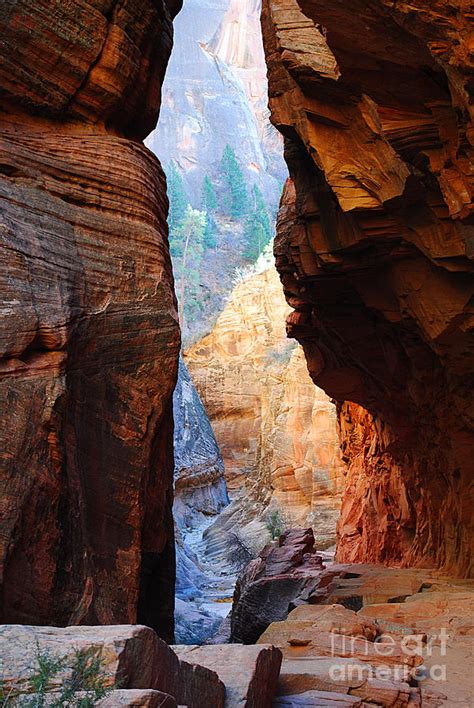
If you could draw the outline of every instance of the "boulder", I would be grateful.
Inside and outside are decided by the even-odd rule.
[[[249,644],[255,642],[271,622],[278,621],[286,618],[291,604],[309,585],[313,588],[324,567],[321,558],[315,553],[312,528],[304,530],[291,530],[281,535],[279,541],[264,548],[259,557],[249,563],[237,580],[231,617],[232,637],[233,641],[240,641]]]
[[[190,646],[172,646],[181,661],[191,664],[197,664],[211,668],[216,672],[225,686],[225,708],[270,708],[272,699],[276,692],[282,656],[280,651],[274,647],[269,645],[253,646],[246,646],[235,644],[222,645]]]
[[[19,625],[2,625],[0,629],[0,652],[3,662],[2,667],[3,691],[11,694],[30,692],[29,679],[38,670],[38,654],[64,659],[64,664],[51,680],[48,690],[53,692],[70,675],[72,663],[78,650],[96,651],[101,661],[100,678],[105,687],[120,687],[120,691],[115,691],[105,698],[104,706],[127,705],[162,706],[181,704],[193,708],[207,708],[211,705],[220,708],[224,705],[225,688],[214,670],[202,665],[179,660],[175,652],[149,628],[140,626],[52,627],[35,627]]]

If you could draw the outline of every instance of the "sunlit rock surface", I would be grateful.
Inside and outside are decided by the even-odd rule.
[[[1,610],[2,621],[35,624],[133,623],[140,619],[171,640],[174,581],[172,502],[172,394],[177,372],[179,332],[167,240],[165,179],[156,157],[139,142],[156,123],[160,102],[160,87],[172,43],[171,18],[179,3],[157,0],[110,2],[51,1],[43,3],[20,2],[4,4],[0,13],[2,48],[0,59],[1,218],[0,293],[3,322],[0,336],[2,415],[0,450],[2,455],[1,494],[3,518],[0,538]]]
[[[277,511],[284,524],[310,524],[314,527],[318,543],[324,547],[332,544],[342,485],[343,467],[339,455],[335,408],[324,393],[314,387],[307,373],[302,352],[296,345],[286,339],[285,317],[289,312],[276,271],[272,268],[246,279],[236,286],[227,306],[210,334],[185,352],[185,360],[209,416],[224,459],[227,482],[237,501],[227,509],[209,532],[218,546],[230,534],[240,536],[250,552],[258,552],[267,538],[266,519],[272,511]],[[243,503],[237,502],[240,493]]]
[[[405,2],[324,0],[265,0],[262,22],[268,67],[272,120],[285,136],[285,154],[293,181],[286,185],[274,253],[292,312],[288,319],[288,332],[303,344],[312,380],[340,403],[343,449],[350,468],[339,530],[339,559],[441,567],[464,574],[472,573],[473,345],[471,299],[473,294],[472,257],[472,56],[469,40],[472,17],[466,5],[458,2]],[[344,400],[361,405],[368,413],[349,405]]]
[[[237,583],[232,612],[232,628],[234,640],[278,647],[284,656],[274,706],[400,706],[470,706],[474,698],[474,685],[472,680],[474,580],[444,576],[439,570],[386,568],[380,565],[327,563],[320,554],[315,553],[311,532],[298,529],[283,535],[280,540],[266,547],[242,572]]]

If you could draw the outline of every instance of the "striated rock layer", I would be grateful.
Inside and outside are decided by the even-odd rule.
[[[314,387],[305,366],[301,348],[285,339],[285,317],[289,312],[276,271],[272,267],[245,280],[236,286],[227,306],[210,334],[189,349],[185,355],[186,362],[212,423],[224,459],[228,488],[235,491],[245,488],[242,517],[234,517],[235,505],[226,510],[215,526],[215,531],[228,519],[230,526],[228,530],[239,534],[243,523],[253,522],[266,516],[265,509],[278,510],[284,524],[313,524],[319,545],[326,546],[334,542],[336,521],[339,512],[343,465],[340,459],[336,425],[336,410],[324,392]],[[265,541],[265,529],[255,526],[256,546],[253,550],[258,552]]]
[[[172,395],[177,369],[179,331],[166,232],[167,201],[164,176],[155,157],[139,142],[156,123],[160,101],[160,87],[172,42],[172,17],[179,3],[159,0],[86,2],[54,0],[38,4],[22,0],[2,7],[0,18],[3,51],[0,60],[1,220],[0,291],[3,322],[0,335],[0,385],[2,393],[1,488],[3,515],[0,539],[1,616],[4,622],[37,624],[126,623],[142,621],[171,639],[174,580],[172,505]]]
[[[180,528],[197,526],[204,516],[217,515],[229,503],[224,473],[224,466],[221,453],[205,410],[184,362],[180,358],[178,378],[173,398],[174,427],[174,486],[175,490],[173,511],[175,521]]]
[[[473,294],[472,259],[472,54],[469,43],[470,15],[467,5],[457,1],[396,3],[379,0],[265,0],[262,21],[268,67],[272,120],[285,136],[286,156],[291,176],[282,199],[275,253],[287,298],[294,311],[288,318],[288,332],[303,344],[312,379],[339,403],[343,453],[350,467],[339,530],[338,559],[441,567],[463,574],[472,574],[473,347],[471,298]]]

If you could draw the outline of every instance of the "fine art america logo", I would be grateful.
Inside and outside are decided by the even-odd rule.
[[[371,643],[364,636],[349,636],[344,633],[344,628],[339,628],[336,633],[331,633],[331,655],[338,659],[330,666],[330,676],[333,681],[346,682],[356,681],[361,682],[368,679],[399,681],[422,681],[428,678],[434,681],[447,681],[446,665],[441,658],[446,657],[449,635],[444,627],[429,634],[404,634],[395,638],[392,634],[382,634]],[[399,634],[399,629],[393,633]]]

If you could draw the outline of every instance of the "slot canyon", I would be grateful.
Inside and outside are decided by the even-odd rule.
[[[473,432],[474,356],[473,315],[473,9],[468,0],[1,0],[0,5],[0,255],[1,343],[0,706],[248,708],[474,706]]]

